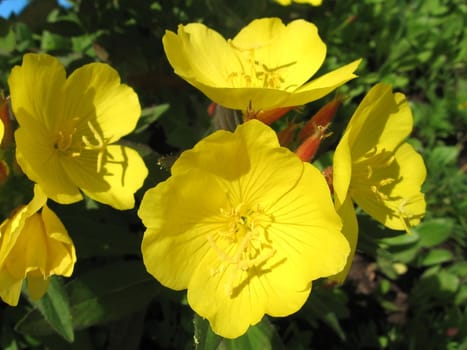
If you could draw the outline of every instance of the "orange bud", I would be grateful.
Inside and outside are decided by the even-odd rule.
[[[309,137],[297,148],[295,152],[299,157],[302,160],[307,162],[312,160],[314,157],[317,151],[320,144],[322,138],[320,134],[319,133],[315,133]]]
[[[291,122],[284,129],[279,132],[278,133],[278,139],[281,146],[286,147],[291,144],[295,135],[295,132],[298,127],[298,124]]]
[[[325,105],[306,123],[304,127],[301,131],[299,135],[299,140],[302,141],[314,134],[318,128],[326,128],[330,123],[335,115],[336,112],[343,100],[343,96],[336,95],[336,97]]]
[[[246,115],[245,116],[245,120],[253,119],[257,119],[268,125],[272,124],[275,121],[279,119],[291,110],[295,108],[296,107],[293,106],[289,107],[284,107],[278,108],[271,110],[265,111],[261,111],[254,113],[250,112],[252,111],[247,111]]]
[[[213,117],[216,111],[217,104],[215,102],[211,102],[208,107],[207,110],[209,116]]]

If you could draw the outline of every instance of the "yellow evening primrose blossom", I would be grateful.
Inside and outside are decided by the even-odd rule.
[[[322,0],[273,0],[283,6],[287,6],[292,4],[292,2],[304,4],[308,4],[314,6],[319,6],[322,4]]]
[[[93,199],[120,209],[128,209],[134,207],[134,192],[142,186],[148,170],[140,156],[134,149],[114,143],[134,129],[141,111],[137,95],[129,86],[120,83],[119,74],[107,64],[99,63],[91,63],[77,69],[67,78],[63,65],[54,57],[44,54],[25,54],[22,65],[14,67],[8,80],[14,114],[19,124],[15,137],[17,148],[17,160],[22,169],[30,179],[39,184],[48,197],[60,203],[65,204],[76,202],[83,198],[80,190]]]
[[[313,80],[309,80],[320,68],[326,56],[326,46],[319,37],[317,27],[313,24],[304,20],[294,20],[285,26],[279,18],[264,18],[254,20],[240,31],[233,39],[226,40],[220,34],[200,23],[191,23],[187,25],[179,25],[177,34],[167,30],[162,40],[168,60],[178,75],[200,90],[213,101],[227,108],[239,110],[252,115],[282,107],[297,106],[319,99],[346,82],[356,77],[353,73],[358,67],[360,59]]]
[[[36,185],[34,189],[34,196],[30,203],[17,209],[13,214],[0,225],[0,298],[9,305],[17,306],[23,282],[26,278],[30,297],[34,299],[39,299],[46,292],[51,275],[71,276],[76,258],[74,245],[61,221],[54,212],[49,209],[46,203],[47,198],[40,188]]]
[[[258,323],[264,315],[286,316],[299,310],[309,296],[312,280],[338,273],[344,267],[349,251],[348,243],[341,232],[341,221],[333,206],[329,190],[323,176],[315,167],[302,161],[288,149],[280,147],[275,131],[256,120],[251,120],[239,126],[234,133],[227,131],[217,131],[199,142],[193,149],[184,152],[174,164],[169,179],[148,190],[144,196],[138,213],[146,227],[142,245],[143,260],[148,271],[165,286],[177,290],[187,289],[188,304],[201,316],[208,319],[214,331],[223,337],[235,338],[245,333],[250,325]]]
[[[343,231],[349,240],[352,252],[349,258],[349,263],[337,279],[342,281],[348,273],[357,242],[358,227],[352,202],[356,203],[368,214],[388,228],[409,231],[410,227],[417,225],[425,213],[426,204],[421,188],[426,176],[426,169],[422,157],[405,140],[413,129],[413,119],[409,105],[404,95],[400,93],[393,93],[390,84],[378,84],[370,90],[353,115],[336,149],[333,159],[333,182],[335,205],[343,220]]]

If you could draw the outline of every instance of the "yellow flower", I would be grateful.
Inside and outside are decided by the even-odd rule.
[[[40,299],[47,289],[50,277],[54,275],[71,276],[76,258],[74,245],[61,221],[46,205],[47,198],[40,188],[36,185],[34,189],[34,197],[29,204],[17,209],[14,214],[0,225],[0,297],[11,306],[17,306],[23,280],[27,279],[28,287],[31,298]]]
[[[147,270],[164,285],[175,290],[188,289],[188,303],[200,315],[208,319],[214,331],[223,337],[234,338],[244,334],[249,326],[258,323],[265,313],[274,316],[286,316],[300,309],[310,293],[312,280],[338,273],[344,267],[349,249],[347,241],[341,232],[341,222],[334,209],[326,182],[318,170],[310,164],[304,163],[288,149],[280,147],[275,132],[257,120],[251,120],[239,126],[235,132],[217,131],[201,141],[191,150],[185,151],[173,166],[171,177],[145,193],[138,214],[147,228],[142,243],[142,254]]]
[[[324,61],[326,53],[326,46],[319,37],[316,26],[304,20],[294,20],[285,26],[279,18],[265,18],[254,20],[240,31],[233,39],[225,40],[220,34],[200,23],[192,23],[185,26],[179,25],[177,34],[168,30],[163,38],[163,44],[168,59],[177,74],[201,91],[213,101],[225,107],[240,110],[251,115],[281,107],[298,106],[321,98],[349,80],[357,76],[353,74],[361,60],[357,60],[314,80],[308,81],[318,70]]]
[[[83,199],[80,190],[90,197],[100,202],[108,204],[118,209],[128,209],[134,206],[134,192],[141,187],[147,174],[147,169],[142,159],[134,149],[113,143],[133,130],[140,115],[140,107],[136,93],[129,87],[121,83],[117,72],[108,65],[99,63],[92,63],[75,70],[67,79],[64,67],[56,58],[43,54],[26,54],[23,58],[23,65],[14,67],[8,80],[10,88],[12,107],[20,128],[14,133],[17,145],[17,160],[22,169],[30,179],[39,184],[49,198],[63,204],[73,203]]]
[[[356,203],[368,214],[388,228],[409,231],[410,227],[418,224],[425,213],[426,204],[421,188],[426,176],[426,170],[422,157],[405,140],[413,129],[413,120],[410,108],[403,94],[393,93],[390,85],[378,84],[370,90],[353,115],[336,149],[333,160],[333,184],[336,208],[343,218],[344,228],[343,232],[348,237],[352,252],[348,265],[340,277],[344,279],[350,265],[357,241],[358,229],[352,202]]]
[[[322,0],[273,0],[275,1],[280,4],[280,5],[285,6],[291,5],[292,2],[298,3],[307,4],[314,6],[319,6],[322,4]]]

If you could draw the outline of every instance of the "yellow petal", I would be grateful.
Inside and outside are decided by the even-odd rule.
[[[266,88],[234,87],[223,87],[207,85],[197,81],[193,81],[192,84],[194,86],[204,93],[209,99],[227,108],[246,111],[251,107],[255,111],[265,111],[281,107],[296,106],[295,101],[289,101],[291,95],[288,91]]]
[[[380,83],[372,87],[361,103],[352,117],[347,130],[353,158],[356,159],[363,156],[375,147],[388,151],[393,150],[412,132],[413,120],[411,112],[407,102],[402,94],[393,94],[391,86],[387,84]]]
[[[141,187],[148,172],[144,162],[139,154],[134,150],[128,147],[116,145],[110,145],[101,153],[95,150],[83,151],[80,157],[74,158],[68,158],[63,160],[63,166],[69,178],[90,197],[100,202],[110,205],[115,208],[121,210],[134,208],[134,193]]]
[[[298,106],[318,99],[328,94],[348,81],[357,77],[354,73],[361,62],[361,58],[348,64],[310,81],[294,91],[286,102],[286,106]]]
[[[46,202],[47,198],[39,186],[35,185],[34,188],[34,196],[30,203],[25,206],[17,208],[14,215],[9,219],[5,220],[0,227],[0,266],[2,266],[13,248],[14,248],[17,241],[20,236],[28,218],[35,214]]]
[[[48,197],[60,203],[65,204],[76,202],[83,198],[76,184],[69,178],[62,165],[61,157],[53,147],[53,140],[51,143],[51,137],[42,124],[32,119],[24,119],[24,126],[16,130],[15,134],[15,138],[17,146],[16,153],[16,157],[19,165],[32,181],[40,184],[43,190]]]
[[[343,269],[349,252],[349,246],[341,232],[342,223],[333,206],[328,187],[321,173],[310,164],[305,164],[304,173],[295,187],[290,190],[282,197],[277,199],[275,204],[268,210],[274,213],[275,219],[270,228],[272,244],[278,250],[278,255],[288,257],[292,266],[288,271],[289,275],[301,274],[302,280],[309,281],[338,273]],[[312,188],[312,200],[304,196]]]
[[[220,215],[220,208],[225,207],[228,200],[217,179],[208,173],[194,169],[190,171],[172,177],[146,192],[142,200],[138,213],[147,229],[143,237],[142,246],[143,259],[148,272],[155,276],[162,284],[177,290],[186,289],[193,274],[206,252],[211,249],[208,240],[209,233],[217,231],[221,225],[214,220]]]
[[[297,290],[291,278],[282,272],[280,276],[286,279],[273,278],[269,275],[253,276],[248,279],[248,286],[235,291],[233,295],[229,295],[222,287],[248,278],[247,273],[237,274],[232,266],[215,275],[209,270],[210,262],[215,263],[216,257],[208,253],[195,272],[188,288],[188,302],[198,314],[208,319],[213,330],[217,334],[227,338],[236,338],[245,333],[250,325],[255,325],[261,320],[265,313],[275,316],[286,316],[300,309],[308,298],[311,288],[311,283],[303,290]],[[236,276],[237,278],[232,280],[232,276]],[[277,277],[276,272],[273,277]]]
[[[240,71],[241,67],[240,63],[238,59],[228,43],[220,34],[200,23],[191,23],[187,25],[179,25],[177,34],[167,30],[163,38],[164,50],[169,61],[176,73],[186,79],[192,85],[195,81],[207,86],[228,86],[227,78],[229,74],[229,70]]]
[[[24,122],[31,118],[43,124],[46,129],[53,130],[57,124],[58,120],[63,114],[65,100],[64,99],[64,86],[66,77],[63,65],[55,58],[51,56],[43,54],[25,54],[23,57],[23,62],[21,66],[15,66],[12,70],[8,80],[9,87],[13,112],[20,125]]]
[[[76,259],[75,247],[66,229],[61,221],[53,211],[49,209],[47,205],[44,205],[41,214],[44,227],[48,243],[47,244],[47,255],[46,276],[52,275],[71,276]]]
[[[136,94],[133,89],[124,84],[121,84],[119,75],[113,68],[106,64],[100,63],[91,63],[76,69],[68,78],[66,82],[66,116],[69,118],[76,118],[77,122],[76,127],[80,130],[89,130],[89,122],[108,143],[112,143],[131,132],[135,127],[141,112],[140,105]],[[88,133],[86,136],[91,137],[96,136]]]
[[[391,229],[408,231],[410,227],[418,224],[425,213],[426,205],[423,194],[421,192],[421,187],[426,177],[426,169],[422,157],[415,151],[411,145],[405,143],[396,150],[394,156],[395,160],[393,166],[396,173],[394,183],[379,189],[383,195],[379,200],[376,200],[370,190],[366,193],[361,192],[357,192],[354,199],[362,208],[375,219]],[[381,178],[387,177],[389,169],[382,169],[378,171],[382,174],[374,173]]]
[[[351,151],[350,146],[348,142],[348,135],[344,134],[336,148],[333,158],[333,182],[332,184],[334,192],[334,196],[335,206],[338,211],[342,204],[346,200],[352,176],[352,164]]]
[[[182,153],[178,161],[171,167],[171,173],[175,175],[190,171],[194,168],[202,169],[221,177],[230,179],[237,178],[249,170],[250,163],[246,157],[236,157],[240,154],[245,154],[248,150],[245,144],[231,133],[223,130],[219,130],[213,134],[197,143],[192,149]],[[210,151],[214,148],[219,151],[215,153]],[[232,161],[232,159],[237,159],[237,161]]]
[[[358,241],[358,224],[356,215],[351,198],[347,196],[347,198],[342,204],[338,213],[342,219],[343,225],[342,232],[346,238],[349,244],[350,248],[350,253],[347,259],[347,262],[344,269],[339,273],[329,278],[332,281],[342,284],[345,280],[349,273],[355,254]]]
[[[11,306],[17,306],[20,296],[23,279],[21,278],[16,278],[9,273],[6,269],[0,267],[0,297],[3,301]]]
[[[39,214],[35,213],[27,219],[15,244],[8,257],[9,262],[9,271],[15,276],[25,278],[28,271],[40,270],[44,274],[47,267],[47,255],[43,253],[47,248],[47,244],[46,235],[43,227],[43,223]],[[13,264],[10,262],[16,262]]]
[[[269,70],[279,72],[283,80],[282,85],[285,86],[287,91],[294,91],[308,80],[320,67],[324,61],[326,54],[326,46],[319,36],[317,27],[312,23],[302,20],[294,20],[285,26],[279,18],[263,18],[254,20],[241,30],[232,41],[233,47],[244,53],[245,59],[249,58],[249,50],[254,49],[254,59],[260,62]]]

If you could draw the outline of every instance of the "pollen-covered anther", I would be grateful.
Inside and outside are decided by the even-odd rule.
[[[70,146],[71,146],[73,138],[73,133],[64,133],[63,131],[59,131],[57,136],[57,140],[55,143],[55,148],[62,152],[63,152],[67,151]]]
[[[226,219],[224,228],[213,234],[208,236],[208,243],[218,256],[220,260],[220,265],[216,268],[211,268],[212,275],[225,271],[230,267],[233,268],[226,287],[228,293],[230,296],[234,288],[234,282],[239,276],[239,272],[247,272],[251,269],[260,266],[268,261],[276,252],[267,237],[267,227],[272,221],[272,217],[265,213],[258,204],[251,209],[241,203],[234,208],[227,210],[221,208],[220,213]]]
[[[56,139],[54,144],[54,148],[60,152],[66,155],[74,158],[80,156],[80,148],[76,149],[73,144],[73,139],[77,129],[74,127],[67,131],[60,130],[57,134]]]

